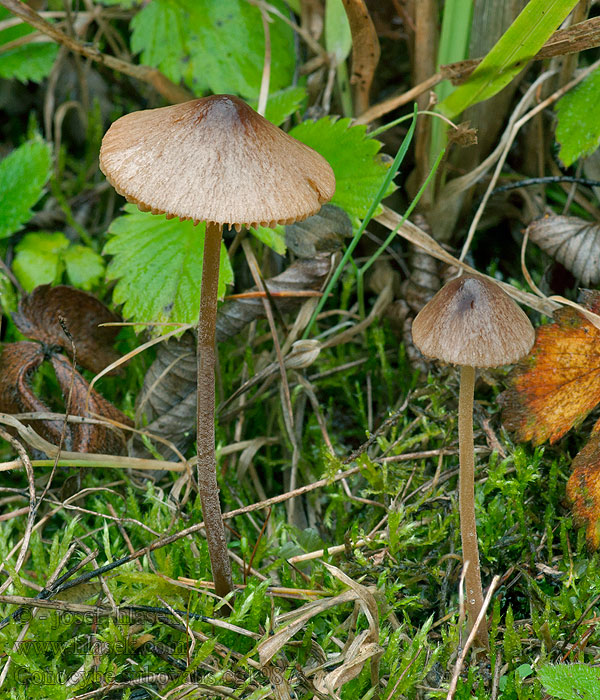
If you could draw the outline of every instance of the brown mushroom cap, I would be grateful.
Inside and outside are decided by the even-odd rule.
[[[426,304],[413,321],[412,330],[413,340],[418,349],[425,355],[448,363],[478,367],[492,367],[514,363],[528,353],[535,340],[534,330],[527,316],[499,286],[486,278],[474,275],[464,275],[449,282]]]
[[[117,191],[144,211],[217,224],[235,226],[288,224],[315,214],[335,193],[335,179],[332,169],[324,158],[309,147],[290,136],[261,116],[240,99],[229,95],[214,95],[172,106],[130,113],[115,121],[104,136],[100,153],[100,168]]]

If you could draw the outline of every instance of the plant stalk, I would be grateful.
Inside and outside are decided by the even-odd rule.
[[[228,555],[217,480],[215,450],[215,338],[221,244],[221,227],[215,224],[206,223],[201,290],[201,298],[198,327],[197,364],[197,449],[198,463],[197,467],[198,481],[207,541],[216,593],[221,597],[227,595],[233,588],[231,568]]]
[[[470,366],[461,366],[458,425],[459,437],[459,507],[463,562],[469,562],[465,577],[467,620],[468,630],[471,630],[483,606],[483,594],[481,581],[475,511],[474,484],[473,402],[475,374],[475,368]],[[489,646],[487,627],[485,620],[481,623],[476,637],[480,645],[488,650]]]

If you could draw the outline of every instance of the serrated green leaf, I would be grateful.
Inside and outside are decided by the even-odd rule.
[[[579,0],[530,0],[515,20],[465,82],[450,94],[439,106],[441,112],[451,118],[459,114],[469,106],[488,99],[496,94],[514,78],[535,55],[576,5]]]
[[[53,43],[38,43],[16,48],[0,54],[0,78],[7,79],[14,79],[24,82],[40,82],[48,76],[51,70],[58,52],[58,45]]]
[[[160,68],[173,81],[184,80],[197,94],[208,89],[215,93],[234,93],[250,99],[258,97],[264,62],[264,33],[260,9],[244,0],[152,0],[132,20],[133,33],[131,43],[134,52],[141,52],[142,63]],[[270,15],[271,61],[270,87],[274,92],[289,86],[292,80],[295,67],[292,29],[278,17]],[[272,4],[283,12],[287,11],[281,0],[273,0]]]
[[[563,96],[556,106],[557,116],[556,139],[561,144],[559,155],[565,166],[569,166],[580,157],[589,155],[600,146],[600,124],[597,113],[597,107],[600,102],[600,69],[597,69],[578,85]]]
[[[70,283],[74,286],[84,290],[89,291],[102,279],[105,271],[105,266],[103,257],[87,246],[79,245],[73,245],[63,252],[62,256]]]
[[[251,233],[258,239],[273,250],[280,255],[285,255],[287,250],[285,242],[285,228],[279,225],[274,228],[268,228],[260,226],[250,229]]]
[[[51,148],[40,138],[35,138],[16,149],[0,162],[0,238],[5,238],[17,231],[32,217],[31,209],[43,194],[44,187],[50,175],[51,163]]]
[[[9,79],[16,79],[22,82],[39,82],[49,75],[60,46],[53,42],[36,42],[13,48],[6,51],[0,52],[0,78]],[[13,41],[29,34],[35,30],[26,23],[19,23],[0,32],[0,45]],[[7,9],[0,7],[0,21],[14,17]]]
[[[119,280],[113,292],[113,299],[116,304],[124,304],[123,315],[138,322],[153,323],[161,322],[196,323],[199,311],[205,224],[194,226],[192,222],[175,219],[167,220],[164,215],[153,215],[141,212],[133,205],[125,205],[126,213],[112,222],[109,231],[113,236],[105,246],[104,253],[114,256],[107,269],[107,279]],[[219,297],[224,296],[226,285],[233,281],[233,273],[224,245],[221,251],[221,262],[219,282]],[[164,333],[167,329],[160,327],[156,333]]]
[[[289,116],[299,109],[307,94],[305,88],[297,86],[279,91],[269,95],[264,116],[270,121],[279,127]],[[257,108],[257,100],[250,100],[249,103],[256,111]]]
[[[382,143],[366,135],[367,126],[362,125],[350,126],[351,119],[335,119],[330,116],[317,121],[305,121],[290,131],[292,136],[313,148],[327,159],[333,169],[336,179],[336,192],[330,203],[340,206],[351,216],[360,218],[364,217],[383,182],[390,166],[379,154]],[[394,191],[395,186],[391,185],[385,196]]]
[[[552,697],[564,700],[597,700],[600,696],[599,688],[600,680],[600,668],[588,666],[584,664],[558,664],[544,666],[539,669],[538,674],[546,690]]]

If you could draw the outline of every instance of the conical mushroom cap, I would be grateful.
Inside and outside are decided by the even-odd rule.
[[[449,282],[426,304],[413,321],[412,330],[413,340],[418,349],[426,356],[454,364],[478,367],[492,367],[514,363],[527,354],[533,345],[535,337],[534,329],[526,315],[498,285],[486,278],[474,275],[464,275]]]
[[[232,226],[289,224],[315,214],[335,193],[335,179],[331,167],[322,156],[273,125],[235,96],[215,95],[167,107],[130,113],[115,121],[104,136],[100,153],[100,168],[117,191],[144,211],[200,221]]]

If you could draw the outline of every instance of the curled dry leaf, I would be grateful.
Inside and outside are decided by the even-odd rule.
[[[89,385],[86,379],[72,367],[71,363],[63,355],[57,354],[50,357],[50,361],[53,367],[63,395],[66,399],[71,388],[70,414],[80,416],[92,416],[105,418],[123,424],[131,426],[133,422],[113,405],[94,390],[88,394]],[[92,453],[121,454],[125,452],[126,444],[124,436],[120,429],[97,424],[69,424],[70,439],[68,438],[65,448],[71,451]]]
[[[344,238],[352,237],[352,223],[347,213],[341,208],[331,204],[325,204],[318,213],[302,221],[285,226],[285,243],[295,254],[302,258],[312,258],[319,253],[326,252],[333,252],[340,249]]]
[[[27,337],[48,345],[57,345],[71,355],[71,343],[59,322],[61,317],[75,344],[77,363],[96,373],[118,359],[118,354],[111,348],[119,331],[118,327],[99,327],[100,324],[121,320],[91,294],[82,291],[66,285],[55,286],[41,285],[20,300],[17,312],[13,313],[13,319],[18,329]]]
[[[544,251],[565,267],[584,285],[597,284],[600,280],[600,225],[577,217],[559,216],[547,216],[531,223],[526,230],[531,241],[535,243]]]
[[[84,416],[93,414],[130,425],[131,421],[115,407],[94,391],[90,395],[88,405],[89,413],[85,410],[89,384],[72,366],[68,359],[60,354],[50,352],[46,354],[42,345],[34,342],[24,341],[4,346],[0,355],[0,411],[7,413],[44,413],[52,411],[34,392],[30,384],[30,378],[46,359],[54,368],[64,401],[71,393],[70,415]],[[68,424],[62,448],[70,451],[120,454],[124,453],[125,441],[122,431],[98,424]],[[55,445],[59,444],[63,428],[63,422],[44,419],[27,422],[35,431],[45,439]]]
[[[564,308],[555,313],[555,322],[538,328],[535,343],[529,355],[518,363],[510,374],[510,388],[501,396],[504,405],[503,420],[505,427],[514,432],[521,441],[530,440],[536,445],[548,440],[553,444],[573,426],[579,424],[600,401],[600,331],[588,320],[572,308]],[[600,311],[600,292],[593,291],[586,294],[584,305],[596,314]]]
[[[143,388],[138,398],[137,419],[138,426],[144,416],[147,422],[145,428],[150,433],[166,439],[173,443],[180,451],[184,451],[194,438],[196,427],[196,358],[195,337],[190,333],[186,333],[178,340],[171,339],[159,346],[156,358],[146,375]],[[294,291],[320,289],[331,268],[331,253],[322,253],[309,260],[298,260],[280,274],[264,283],[271,294]],[[218,311],[216,332],[217,342],[233,337],[252,321],[265,315],[262,298],[232,300],[223,304]],[[298,307],[304,300],[298,297],[274,297],[273,301],[281,312],[288,312]],[[132,456],[147,456],[148,452],[141,440],[135,439],[131,451]],[[158,444],[157,449],[164,458],[173,458],[173,453],[166,445]]]
[[[37,397],[30,385],[29,378],[39,367],[45,359],[43,347],[38,343],[26,341],[22,341],[4,346],[0,355],[0,411],[11,414],[48,411],[48,407]],[[63,426],[57,421],[34,421],[33,426],[40,435],[53,444],[58,444]]]
[[[47,360],[52,366],[65,403],[69,405],[70,416],[99,417],[128,425],[132,422],[114,406],[95,391],[89,392],[89,384],[65,356],[57,352],[57,346],[71,351],[71,343],[61,327],[59,317],[63,320],[76,345],[77,361],[91,370],[100,370],[119,356],[110,346],[118,332],[118,328],[98,328],[99,323],[118,320],[101,302],[91,295],[67,286],[53,287],[43,285],[21,300],[18,311],[14,315],[15,323],[21,332],[41,342],[24,341],[5,345],[0,353],[0,411],[7,413],[46,413],[52,411],[32,389],[31,380],[36,370]],[[64,434],[63,449],[71,451],[122,454],[126,447],[124,435],[120,429],[97,424],[78,424],[68,423]],[[32,428],[46,440],[57,446],[63,433],[63,422],[50,420],[29,421]]]

